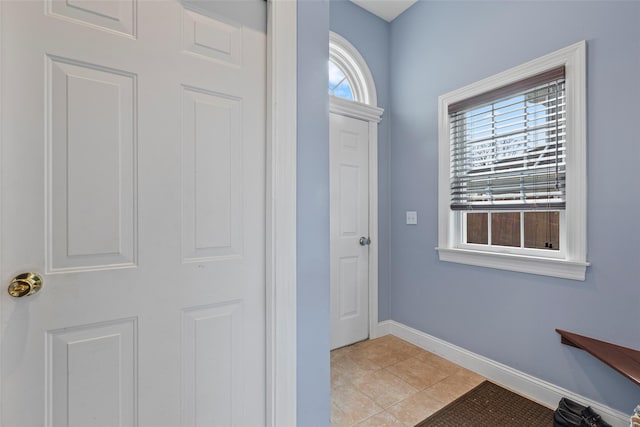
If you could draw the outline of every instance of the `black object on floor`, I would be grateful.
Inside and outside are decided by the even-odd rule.
[[[554,414],[554,427],[611,427],[611,425],[602,420],[601,416],[588,406],[584,406],[567,398],[562,398],[559,403],[558,407]]]

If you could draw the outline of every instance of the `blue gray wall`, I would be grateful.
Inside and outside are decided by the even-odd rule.
[[[298,94],[297,197],[297,341],[298,349],[297,384],[298,388],[297,401],[298,426],[330,426],[329,317],[329,125],[327,88],[328,84],[329,0],[299,0],[298,5],[298,75],[297,88]]]
[[[390,268],[388,300],[388,317],[479,354],[628,413],[640,402],[640,388],[585,352],[561,344],[555,327],[640,349],[640,193],[637,188],[640,145],[636,128],[640,115],[640,2],[592,1],[516,2],[466,1],[420,1],[391,24],[390,62],[391,66],[391,180],[389,209],[391,218]],[[588,258],[592,263],[585,282],[565,280],[438,261],[434,248],[437,244],[437,99],[440,95],[584,39],[588,42]],[[418,226],[404,226],[404,211],[418,210]],[[632,185],[631,190],[615,190],[620,185]]]
[[[348,40],[361,54],[369,67],[375,82],[379,107],[386,109],[378,128],[378,157],[379,237],[379,320],[388,319],[389,266],[390,219],[388,207],[390,203],[390,170],[389,166],[390,154],[390,115],[388,111],[390,102],[389,83],[389,76],[390,68],[389,61],[390,27],[389,23],[346,0],[330,0],[330,29]]]

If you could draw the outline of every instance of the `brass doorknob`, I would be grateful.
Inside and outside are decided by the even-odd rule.
[[[36,273],[29,272],[20,274],[13,278],[8,288],[8,293],[13,297],[17,298],[31,295],[37,293],[41,289],[43,282],[41,276]]]

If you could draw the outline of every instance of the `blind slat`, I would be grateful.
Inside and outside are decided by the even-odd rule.
[[[449,106],[451,133],[451,209],[456,210],[484,210],[565,209],[565,164],[566,152],[564,67],[560,67],[524,80],[459,102]]]

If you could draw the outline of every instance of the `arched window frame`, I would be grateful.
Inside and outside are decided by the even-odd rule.
[[[354,46],[344,38],[338,34],[330,31],[329,50],[329,57],[330,61],[336,64],[344,73],[351,87],[355,102],[377,107],[377,95],[373,77],[364,59]]]

